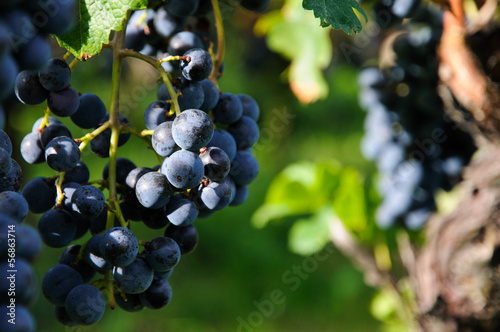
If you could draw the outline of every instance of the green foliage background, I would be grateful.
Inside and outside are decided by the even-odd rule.
[[[290,90],[285,74],[288,62],[266,50],[263,39],[255,39],[250,28],[256,17],[238,9],[234,13],[226,14],[227,47],[224,76],[220,81],[222,91],[251,94],[259,102],[261,109],[261,139],[254,149],[261,166],[260,176],[250,187],[250,198],[243,206],[226,209],[209,218],[195,221],[201,240],[195,252],[182,258],[170,280],[173,290],[173,298],[169,306],[159,311],[145,310],[138,313],[128,313],[118,308],[112,312],[108,307],[102,321],[91,327],[68,328],[57,323],[52,313],[52,306],[40,295],[33,308],[39,331],[118,331],[123,332],[144,330],[157,331],[375,331],[380,326],[370,313],[370,307],[375,291],[365,286],[362,275],[329,243],[320,252],[321,256],[302,256],[290,252],[288,239],[293,218],[282,218],[280,222],[272,221],[264,228],[258,229],[251,221],[252,215],[264,202],[269,185],[285,167],[293,163],[330,164],[338,162],[368,175],[373,167],[360,156],[359,148],[364,114],[357,105],[357,69],[347,66],[340,57],[324,71],[329,93],[327,98],[309,106],[301,105]],[[156,99],[156,89],[143,70],[137,70],[138,61],[131,60],[124,72],[122,90],[122,106],[133,126],[144,128],[142,114],[147,105]],[[109,106],[110,53],[105,49],[102,54],[76,67],[71,84],[80,92],[97,93]],[[43,114],[44,105],[20,108],[9,114],[8,125],[19,142],[30,129],[34,121]],[[119,149],[119,157],[129,157],[138,166],[154,166],[158,162],[142,141],[132,137],[129,143]],[[57,262],[61,249],[45,248],[42,257],[34,266],[40,282],[44,273]],[[19,154],[15,157],[22,165],[27,179],[36,176],[52,176],[54,172],[45,165],[26,165]],[[91,168],[91,179],[98,179],[107,160],[98,158],[88,152],[82,158]],[[162,234],[133,222],[132,227],[140,239],[147,240]],[[303,200],[312,201],[323,199],[322,193],[312,191]],[[63,119],[76,138],[86,133]],[[281,294],[279,304],[268,305],[276,291]],[[35,225],[39,216],[30,215],[28,222]],[[86,237],[76,242],[83,243]],[[236,14],[238,19],[230,20]]]

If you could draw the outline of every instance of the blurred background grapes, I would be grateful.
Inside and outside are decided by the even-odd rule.
[[[250,94],[260,104],[261,116],[260,122],[261,138],[253,150],[261,166],[257,180],[249,186],[250,196],[245,205],[225,209],[208,218],[195,221],[200,240],[196,251],[183,257],[170,280],[173,290],[172,302],[161,311],[145,310],[138,313],[129,313],[118,308],[111,312],[108,307],[101,321],[90,327],[64,327],[54,319],[52,306],[40,295],[32,309],[39,331],[177,331],[372,331],[381,329],[380,320],[391,321],[392,309],[379,297],[375,297],[376,291],[365,285],[362,274],[330,244],[311,257],[290,252],[288,237],[293,223],[285,218],[261,228],[256,227],[254,212],[263,204],[270,183],[288,165],[299,162],[308,162],[314,164],[338,162],[345,167],[352,167],[368,177],[374,172],[375,167],[361,156],[360,148],[365,114],[358,105],[358,85],[359,59],[347,56],[341,47],[352,43],[343,32],[326,32],[333,42],[328,51],[333,53],[333,60],[322,70],[329,94],[320,93],[324,98],[307,105],[300,103],[288,85],[289,61],[269,50],[265,38],[256,36],[252,27],[260,15],[237,8],[226,7],[224,13],[227,42],[224,74],[220,81],[221,91]],[[157,75],[145,64],[131,58],[125,67],[121,89],[121,112],[128,117],[132,125],[140,129],[144,128],[143,112],[150,103],[156,100]],[[77,66],[72,75],[71,86],[81,93],[95,93],[109,106],[110,89],[111,53],[105,49],[101,54]],[[5,128],[17,146],[37,118],[43,115],[44,105],[24,106],[17,103],[9,105]],[[153,167],[159,162],[142,141],[133,138],[118,151],[118,156],[129,158],[139,167]],[[56,263],[61,250],[45,247],[42,256],[33,266],[40,281],[45,272]],[[22,165],[25,179],[56,174],[46,164],[28,165],[16,150],[13,157]],[[92,179],[100,179],[107,159],[98,158],[87,149],[82,157],[89,167]],[[159,233],[133,221],[131,227],[139,239],[150,240]],[[74,137],[80,137],[87,133],[64,118]],[[38,216],[30,213],[27,222],[36,226]],[[363,51],[371,55],[377,52],[367,44]],[[280,8],[281,1],[272,1],[271,8]],[[75,242],[82,245],[87,239],[88,235]],[[53,53],[62,56],[65,52],[56,49]]]

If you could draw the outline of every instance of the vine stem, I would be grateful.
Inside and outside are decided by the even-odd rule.
[[[122,49],[119,54],[121,58],[129,57],[136,58],[145,62],[149,64],[155,68],[159,72],[162,79],[166,86],[171,98],[171,104],[177,116],[181,113],[178,101],[178,95],[174,88],[172,84],[172,76],[164,70],[162,66],[160,61],[158,61],[151,57],[147,56],[135,51],[128,49]]]
[[[225,52],[225,37],[223,25],[222,20],[222,16],[219,5],[218,0],[211,0],[212,5],[214,14],[215,22],[217,33],[217,52],[214,59],[214,64],[212,72],[209,77],[217,86],[217,80],[219,72],[219,68],[223,61]]]
[[[83,151],[90,141],[98,135],[107,129],[111,126],[111,123],[112,122],[108,121],[104,123],[99,127],[92,132],[87,134],[79,139],[74,140],[78,143],[80,143],[79,147],[80,151]]]

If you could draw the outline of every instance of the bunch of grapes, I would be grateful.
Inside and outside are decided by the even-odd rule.
[[[144,112],[145,130],[141,132],[132,127],[128,119],[120,114],[121,129],[117,141],[117,147],[126,144],[133,133],[146,139],[162,162],[154,168],[144,167],[126,158],[117,158],[115,167],[105,166],[101,178],[91,180],[89,169],[81,159],[83,149],[89,146],[93,154],[107,159],[114,147],[110,116],[102,100],[94,94],[80,93],[70,86],[71,68],[64,59],[49,59],[39,70],[24,70],[17,75],[14,86],[17,99],[26,104],[32,105],[47,102],[46,115],[38,119],[21,143],[21,155],[30,164],[45,163],[58,174],[53,176],[30,179],[23,188],[22,196],[31,212],[42,214],[38,223],[38,232],[43,243],[52,248],[64,248],[57,264],[45,273],[41,287],[43,295],[54,307],[54,314],[58,321],[67,326],[94,324],[103,316],[106,305],[104,290],[113,309],[115,304],[127,311],[135,312],[144,308],[161,309],[171,301],[172,291],[168,280],[180,258],[196,249],[199,234],[193,224],[197,218],[207,217],[219,210],[244,203],[248,196],[248,184],[254,181],[259,171],[259,163],[251,151],[259,136],[259,106],[253,98],[244,94],[221,93],[217,81],[220,74],[203,38],[191,31],[183,30],[191,26],[177,23],[192,15],[204,15],[210,11],[210,1],[171,1],[160,5],[150,3],[151,9],[132,13],[126,36],[126,48],[157,56],[154,60],[167,64],[168,71],[180,75],[158,87],[158,100],[151,103]],[[150,240],[138,239],[131,230],[131,222],[144,223],[148,228],[161,230],[160,235]],[[81,138],[74,138],[68,128],[60,121],[60,117],[69,118],[77,127],[94,130]],[[116,186],[118,201],[116,205],[107,200],[102,190]],[[89,233],[91,237],[83,245],[71,244]],[[136,33],[149,44],[135,44]],[[160,28],[174,25],[172,32],[167,33]],[[244,1],[253,7],[262,2]],[[155,49],[153,53],[145,52],[145,47]],[[180,11],[187,6],[191,11]]]
[[[20,70],[39,70],[52,56],[52,49],[49,34],[59,34],[67,32],[75,22],[77,0],[13,0],[11,1],[1,1],[0,7],[0,102],[8,102],[12,94],[16,76]],[[4,108],[0,106],[0,129],[5,121]]]
[[[417,229],[421,227],[436,208],[435,195],[439,189],[449,191],[460,181],[462,168],[468,163],[476,148],[470,135],[457,128],[444,112],[444,105],[437,91],[439,81],[436,48],[441,37],[442,22],[438,12],[422,6],[405,26],[406,30],[396,38],[393,44],[393,50],[395,54],[395,64],[385,70],[374,67],[367,67],[359,74],[360,94],[360,104],[368,112],[365,122],[366,133],[362,142],[362,152],[367,159],[375,160],[380,173],[379,191],[384,199],[375,215],[379,226],[387,227],[396,222],[403,222],[408,228]]]
[[[35,323],[27,308],[37,298],[38,288],[36,277],[31,265],[41,253],[42,243],[37,231],[32,227],[22,224],[28,213],[28,205],[25,199],[19,192],[22,181],[22,172],[17,162],[11,158],[12,150],[12,145],[9,137],[4,131],[0,130],[0,254],[1,258],[0,267],[0,299],[2,320],[0,322],[0,331],[34,331]]]

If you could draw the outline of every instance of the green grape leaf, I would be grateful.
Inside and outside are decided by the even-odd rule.
[[[326,207],[320,209],[308,219],[300,219],[295,222],[291,228],[289,234],[289,239],[288,244],[291,251],[300,255],[309,256],[322,250],[325,245],[330,242],[329,229],[328,223],[331,218],[337,218],[331,208]]]
[[[368,223],[364,183],[360,176],[358,171],[352,168],[345,168],[340,177],[340,184],[334,196],[333,207],[345,226],[352,232],[361,233],[365,231]]]
[[[348,34],[359,33],[362,28],[361,23],[353,9],[355,9],[362,14],[366,22],[368,20],[367,16],[356,0],[303,0],[302,4],[304,9],[311,10],[313,11],[315,17],[320,18],[322,27],[332,26],[335,29],[341,29]]]
[[[275,177],[270,185],[263,205],[258,208],[252,217],[252,222],[255,227],[261,228],[265,226],[272,220],[290,216],[295,216],[313,214],[319,209],[331,203],[333,193],[340,182],[339,175],[342,169],[338,162],[334,161],[326,161],[321,163],[315,164],[308,161],[303,161],[289,165]]]
[[[129,10],[137,10],[146,8],[148,0],[79,0],[78,8],[77,19],[72,29],[67,33],[57,37],[60,46],[65,48],[69,51],[76,57],[83,60],[100,53],[104,44],[109,42],[110,34],[112,30],[119,31],[123,29],[124,22]]]
[[[267,42],[270,49],[282,55],[291,61],[287,74],[290,87],[300,102],[307,104],[326,97],[328,93],[328,84],[325,79],[322,72],[331,62],[332,54],[332,47],[328,30],[318,28],[316,20],[308,12],[304,11],[301,5],[301,0],[286,0],[281,11],[273,11],[261,17],[254,28],[257,35],[267,35]]]

